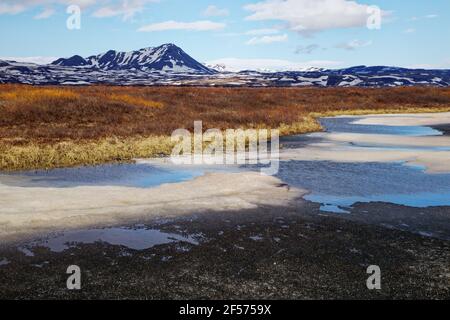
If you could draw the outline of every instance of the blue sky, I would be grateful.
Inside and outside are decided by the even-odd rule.
[[[356,65],[391,65],[411,67],[450,68],[450,0],[444,0],[374,0],[370,1],[320,0],[160,0],[0,0],[0,58],[32,57],[32,61],[46,61],[54,57],[64,57],[76,54],[84,56],[101,53],[110,49],[128,51],[170,42],[175,43],[200,62],[224,63],[236,68],[247,67],[273,68],[314,66],[335,68]],[[65,12],[70,3],[81,7],[81,29],[69,30],[65,24],[70,15]],[[367,7],[372,5],[380,7],[382,17],[380,29],[368,29],[367,24]]]

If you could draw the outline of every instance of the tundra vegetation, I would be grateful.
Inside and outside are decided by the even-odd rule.
[[[398,113],[437,112],[450,111],[450,88],[420,87],[386,88],[212,88],[190,87],[136,87],[102,86],[71,87],[61,86],[32,86],[7,84],[0,86],[0,170],[16,170],[61,167],[81,165],[92,165],[109,162],[126,162],[138,157],[151,157],[170,154],[173,147],[170,137],[174,130],[181,128],[193,131],[194,121],[199,120],[203,121],[203,129],[279,129],[282,136],[322,130],[316,119],[321,116]]]

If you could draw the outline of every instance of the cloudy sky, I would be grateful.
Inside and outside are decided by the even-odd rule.
[[[409,67],[450,68],[450,0],[354,0],[171,0],[0,0],[0,57],[46,62],[55,57],[64,57],[76,54],[87,56],[104,52],[110,49],[128,51],[168,43],[175,43],[200,62],[222,63],[235,68],[300,68],[310,66],[334,68],[356,65],[392,65]],[[67,29],[67,20],[71,15],[66,9],[74,4],[81,8],[81,28],[72,30]],[[379,7],[382,19],[380,28],[374,28],[374,18],[378,15],[373,6]]]

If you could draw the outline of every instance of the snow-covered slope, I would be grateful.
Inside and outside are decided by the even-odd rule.
[[[231,70],[224,64],[207,64],[206,66],[210,69],[214,70],[218,72],[231,72]]]
[[[180,48],[173,44],[165,44],[158,47],[151,47],[129,52],[119,52],[112,50],[105,53],[84,58],[77,55],[67,59],[63,58],[54,61],[52,65],[71,67],[91,67],[103,70],[123,70],[162,71],[180,73],[200,73],[211,74],[215,72],[198,62],[187,54]]]
[[[1,60],[0,61],[0,67],[4,67],[9,66],[9,63],[7,61]]]

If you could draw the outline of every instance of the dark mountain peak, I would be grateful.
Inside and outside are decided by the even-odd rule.
[[[78,55],[75,55],[71,57],[66,59],[67,58],[60,58],[50,64],[54,65],[65,66],[69,67],[78,66],[84,66],[89,65],[88,61],[87,61],[82,57]]]
[[[109,50],[104,54],[100,56],[98,60],[98,64],[103,65],[103,64],[107,64],[112,61],[116,58],[116,51],[114,50]],[[96,57],[91,57],[89,59],[95,58]]]
[[[365,69],[368,67],[364,65],[360,65],[358,66],[354,66],[344,69],[350,72],[360,71]]]
[[[65,66],[82,66],[89,65],[96,68],[104,70],[125,70],[158,71],[182,73],[201,73],[212,74],[216,72],[203,65],[191,57],[179,47],[172,43],[168,43],[157,47],[150,47],[141,49],[136,51],[126,52],[119,52],[114,50],[110,50],[102,54],[91,56],[85,59],[79,56],[75,56],[68,59],[59,59],[51,64]]]

